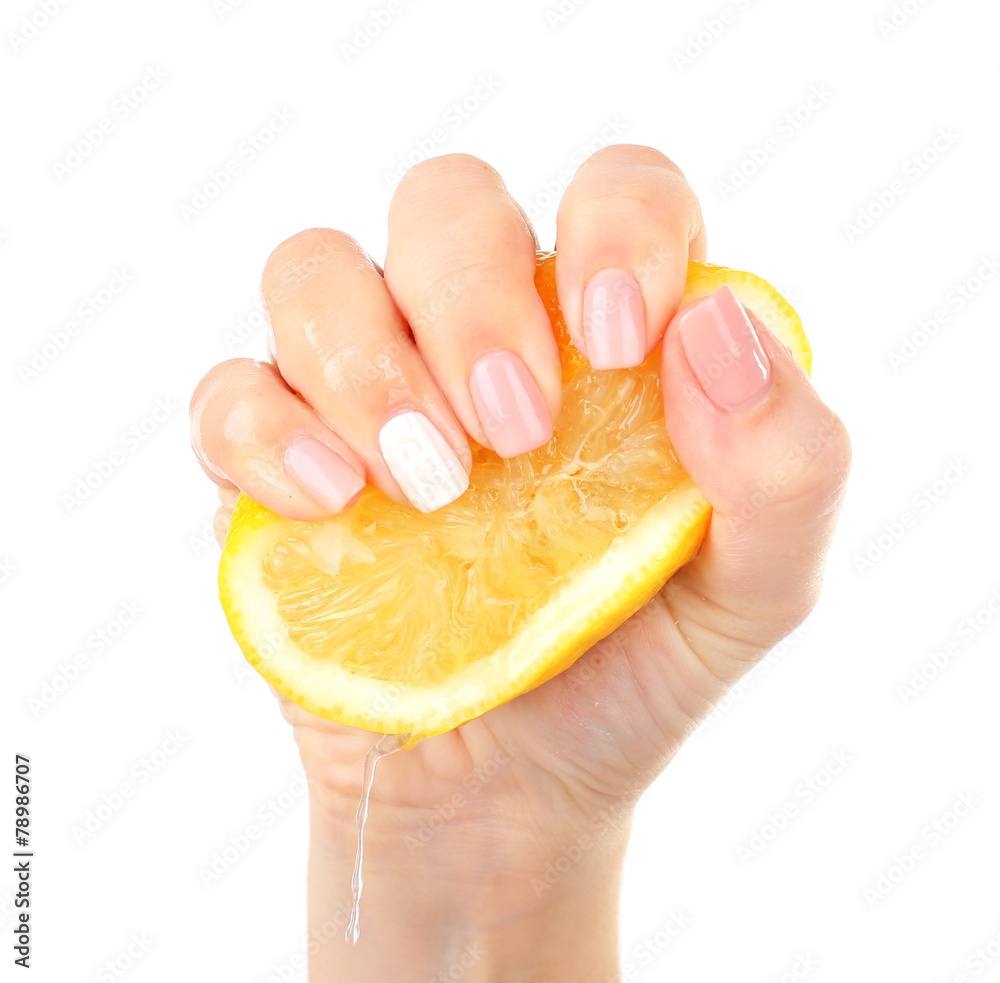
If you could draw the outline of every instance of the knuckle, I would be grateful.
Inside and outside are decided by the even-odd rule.
[[[203,404],[213,384],[212,379],[213,373],[217,367],[214,367],[202,376],[196,385],[189,401],[189,417],[193,420]]]
[[[667,216],[671,214],[662,196],[654,189],[637,182],[623,183],[616,186],[593,190],[575,200],[570,199],[568,206],[572,208],[577,216],[585,219],[600,216],[619,216],[631,219]]]
[[[846,426],[839,416],[831,412],[831,427],[833,431],[833,442],[843,470],[849,471],[853,453],[851,439]]]
[[[235,371],[234,364],[246,361],[242,359],[230,359],[212,366],[200,379],[194,389],[189,404],[189,414],[193,417],[197,414],[203,413],[206,404],[214,398],[226,377]]]
[[[415,333],[430,327],[438,320],[459,320],[466,315],[470,304],[480,308],[483,304],[484,296],[495,288],[500,291],[508,290],[501,272],[486,254],[471,254],[427,271],[421,282],[415,284],[411,294],[413,301],[406,306],[407,321]]]
[[[632,163],[578,182],[572,181],[563,197],[557,213],[557,222],[577,221],[590,222],[610,218],[660,227],[669,227],[691,239],[702,223],[700,203],[685,179],[677,172]]]
[[[458,273],[489,280],[510,267],[528,270],[534,275],[536,235],[523,209],[510,194],[497,171],[487,163],[471,155],[454,153],[422,161],[407,170],[396,190],[389,207],[389,237],[385,265],[387,281],[409,286],[416,280],[430,285],[426,292],[434,293],[436,285]],[[422,284],[417,282],[415,290],[422,293]]]
[[[418,254],[412,241],[390,239],[385,266],[386,281],[412,329],[417,332],[436,323],[459,323],[468,318],[498,320],[528,304],[537,296],[533,287],[536,264],[534,243],[521,224],[480,224],[474,238],[455,233],[440,240],[434,250],[426,248]]]
[[[452,191],[470,183],[481,184],[485,182],[502,186],[498,172],[484,161],[472,155],[461,153],[451,153],[421,161],[409,168],[403,176],[393,197],[393,203],[410,195]]]
[[[838,493],[842,493],[849,477],[852,460],[852,445],[849,433],[843,421],[835,414],[831,414],[830,426],[831,430],[831,436],[829,441],[828,460],[827,466],[834,479]]]
[[[832,474],[846,473],[849,469],[851,458],[851,441],[846,427],[842,420],[831,410],[826,407],[817,431],[822,441],[822,452],[820,456],[825,470]]]
[[[578,173],[591,169],[637,165],[665,169],[678,175],[683,176],[679,166],[659,150],[645,145],[621,144],[615,144],[596,150],[581,166]]]
[[[812,457],[811,465],[806,469],[799,497],[811,503],[817,513],[825,514],[838,507],[845,492],[850,470],[852,451],[850,437],[844,422],[834,413],[827,409],[815,430],[803,443],[805,454]]]
[[[269,363],[243,358],[234,358],[219,363],[210,369],[197,384],[190,402],[190,413],[193,424],[204,429],[214,429],[225,422],[225,417],[234,406],[254,391],[256,384],[273,375],[276,369]]]
[[[560,203],[558,217],[565,220],[572,213],[593,214],[617,214],[659,222],[680,223],[687,222],[695,232],[701,221],[701,204],[678,166],[668,157],[653,148],[618,144],[595,152],[579,167]]]
[[[696,212],[686,205],[679,207],[676,200],[658,193],[653,189],[636,184],[629,187],[619,187],[564,201],[557,214],[557,222],[567,237],[581,237],[585,242],[600,243],[611,241],[629,243],[630,251],[637,256],[659,249],[682,255],[681,247],[696,234],[699,221]]]
[[[190,407],[190,434],[192,450],[208,474],[218,479],[231,480],[233,470],[239,471],[238,448],[253,444],[258,438],[264,411],[261,402],[261,387],[271,385],[277,377],[277,368],[270,363],[237,357],[215,365],[199,382],[192,396]]]
[[[327,228],[310,228],[302,231],[283,241],[271,253],[266,261],[262,278],[262,286],[269,299],[280,301],[308,282],[320,271],[339,261],[351,263],[356,263],[359,257],[370,262],[357,240],[345,232]]]

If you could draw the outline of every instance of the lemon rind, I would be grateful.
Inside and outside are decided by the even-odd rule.
[[[240,497],[219,570],[220,596],[233,634],[249,663],[271,684],[309,712],[330,720],[375,731],[424,737],[446,731],[543,682],[573,662],[577,656],[640,609],[695,552],[703,536],[712,509],[688,477],[594,561],[577,569],[572,578],[501,647],[431,686],[409,683],[405,686],[352,673],[338,664],[334,651],[329,659],[318,659],[303,652],[289,636],[277,606],[277,598],[264,581],[262,557],[272,543],[296,523],[271,514],[253,501]],[[261,512],[272,517],[260,522]]]

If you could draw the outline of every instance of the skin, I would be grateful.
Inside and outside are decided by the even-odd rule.
[[[362,758],[374,735],[316,718],[279,695],[310,781],[311,833],[309,888],[312,981],[429,980],[460,965],[463,981],[607,981],[617,974],[617,901],[620,872],[634,803],[697,725],[739,677],[804,619],[814,606],[849,468],[850,443],[842,422],[823,404],[789,351],[753,319],[773,372],[760,398],[736,410],[720,410],[702,390],[685,355],[675,320],[689,258],[705,259],[706,237],[697,200],[677,166],[651,147],[617,146],[596,153],[580,166],[558,211],[557,286],[570,331],[581,338],[584,288],[591,273],[610,267],[632,271],[642,286],[648,353],[661,341],[665,420],[679,458],[715,510],[703,549],[647,606],[558,677],[480,718],[380,762],[367,834],[362,942],[345,944]],[[388,496],[406,501],[380,456],[376,436],[384,420],[401,406],[424,411],[467,463],[467,435],[487,444],[469,395],[468,376],[475,357],[494,348],[515,351],[529,368],[554,419],[560,402],[559,362],[549,323],[533,286],[535,237],[523,213],[490,166],[470,156],[449,155],[412,167],[397,189],[389,211],[389,247],[383,272],[346,233],[310,229],[280,244],[265,264],[262,287],[272,323],[274,364],[240,359],[219,364],[204,377],[191,400],[194,449],[223,499],[216,527],[223,534],[239,488],[289,518],[320,519],[327,515],[282,472],[282,452],[292,436],[309,434],[337,451]],[[808,465],[787,478],[748,519],[740,516],[750,498],[811,438]],[[378,366],[377,378],[360,390],[342,383],[364,364]]]

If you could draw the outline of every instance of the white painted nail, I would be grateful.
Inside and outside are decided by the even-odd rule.
[[[426,416],[416,411],[407,411],[392,418],[381,428],[378,439],[381,452],[390,471],[411,503],[422,512],[432,512],[450,503],[462,495],[469,486],[469,477],[454,451]]]

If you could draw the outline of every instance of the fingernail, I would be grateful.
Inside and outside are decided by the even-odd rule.
[[[358,495],[365,485],[365,479],[338,454],[316,439],[309,437],[298,437],[289,444],[285,452],[283,462],[286,471],[301,491],[318,504],[333,513],[339,513]]]
[[[728,285],[691,304],[678,314],[678,327],[685,353],[703,391],[716,406],[725,410],[740,408],[756,400],[766,390],[771,374],[770,363],[751,322],[738,298]]]
[[[593,367],[600,369],[610,369],[637,366],[644,360],[646,337],[643,301],[638,283],[624,270],[611,268],[600,271],[591,278],[585,290],[583,313],[583,341],[586,356]]]
[[[390,471],[411,503],[422,512],[432,512],[459,498],[469,486],[469,477],[452,448],[426,416],[416,411],[407,411],[392,418],[380,430],[378,439],[381,452]]]
[[[552,422],[540,390],[522,360],[513,353],[501,351],[484,355],[475,362],[470,377],[470,390],[478,417],[496,453],[503,458],[515,457],[546,444],[552,437]]]

